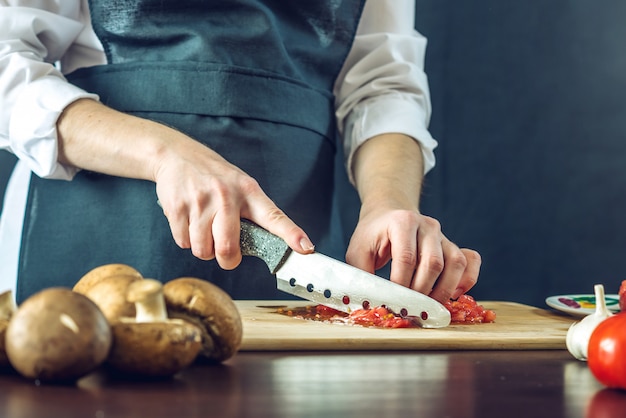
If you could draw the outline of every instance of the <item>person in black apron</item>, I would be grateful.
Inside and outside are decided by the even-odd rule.
[[[70,105],[57,124],[66,144],[83,137],[79,147],[60,149],[64,163],[72,164],[81,153],[99,155],[69,183],[32,177],[24,225],[16,295],[18,302],[44,287],[71,286],[90,268],[113,262],[130,264],[145,276],[165,281],[182,276],[194,276],[216,283],[236,299],[284,299],[263,261],[249,256],[240,261],[237,235],[240,216],[252,220],[283,237],[295,251],[310,252],[313,248],[336,258],[344,258],[345,248],[331,198],[337,145],[332,86],[350,49],[363,6],[364,0],[289,2],[266,0],[209,1],[183,0],[172,2],[137,0],[114,3],[94,0],[89,2],[93,27],[105,50],[108,64],[76,71],[67,77],[71,83],[99,95],[102,104],[86,99]],[[468,289],[475,281],[474,272],[460,279]],[[112,151],[106,140],[129,139]],[[130,162],[125,168],[115,163],[115,159]]]

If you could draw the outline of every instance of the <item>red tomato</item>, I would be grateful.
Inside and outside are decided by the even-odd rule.
[[[593,331],[590,338],[588,348],[588,365],[592,373],[596,378],[600,382],[608,387],[626,389],[626,313],[619,313],[604,320]]]
[[[624,280],[623,282],[622,280],[619,290],[619,303],[620,311],[623,311],[622,312],[626,311],[626,280]]]

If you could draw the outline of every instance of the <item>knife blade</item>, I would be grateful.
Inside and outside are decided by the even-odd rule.
[[[317,252],[304,255],[294,251],[279,237],[249,221],[242,219],[240,241],[242,255],[258,257],[266,263],[271,273],[276,276],[278,289],[315,303],[320,304],[348,313],[359,309],[383,306],[404,317],[415,317],[422,328],[440,328],[448,326],[451,320],[450,312],[440,303],[425,295]]]

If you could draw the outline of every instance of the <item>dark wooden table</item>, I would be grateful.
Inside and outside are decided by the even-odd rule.
[[[0,375],[0,418],[41,418],[186,417],[386,417],[425,417],[429,418],[462,417],[498,418],[577,417],[626,417],[626,393],[605,389],[593,378],[585,363],[574,360],[566,350],[546,351],[398,352],[243,352],[222,365],[195,365],[172,379],[164,381],[132,382],[117,380],[99,371],[82,379],[74,386],[39,385],[16,375]]]

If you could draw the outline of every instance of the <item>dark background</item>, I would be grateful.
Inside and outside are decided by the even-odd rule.
[[[437,167],[427,176],[422,211],[439,219],[447,236],[460,245],[477,249],[483,256],[482,278],[471,294],[481,299],[508,299],[543,306],[546,296],[565,293],[592,293],[595,282],[604,284],[607,293],[616,293],[621,280],[626,278],[626,45],[626,2],[615,0],[599,2],[580,0],[529,1],[519,2],[495,0],[469,1],[417,0],[417,29],[429,39],[426,67],[432,93],[433,111],[430,130],[439,143]]]
[[[480,299],[512,300],[543,307],[546,296],[565,293],[592,293],[594,283],[604,283],[607,293],[616,293],[621,280],[626,278],[626,137],[626,3],[619,0],[592,2],[584,0],[521,1],[483,0],[452,1],[442,0],[417,1],[417,29],[429,39],[426,63],[433,103],[432,134],[439,142],[437,167],[427,176],[423,199],[423,212],[440,219],[446,235],[461,246],[476,248],[483,256],[480,282],[470,293]],[[2,192],[14,158],[0,150],[0,188]]]

